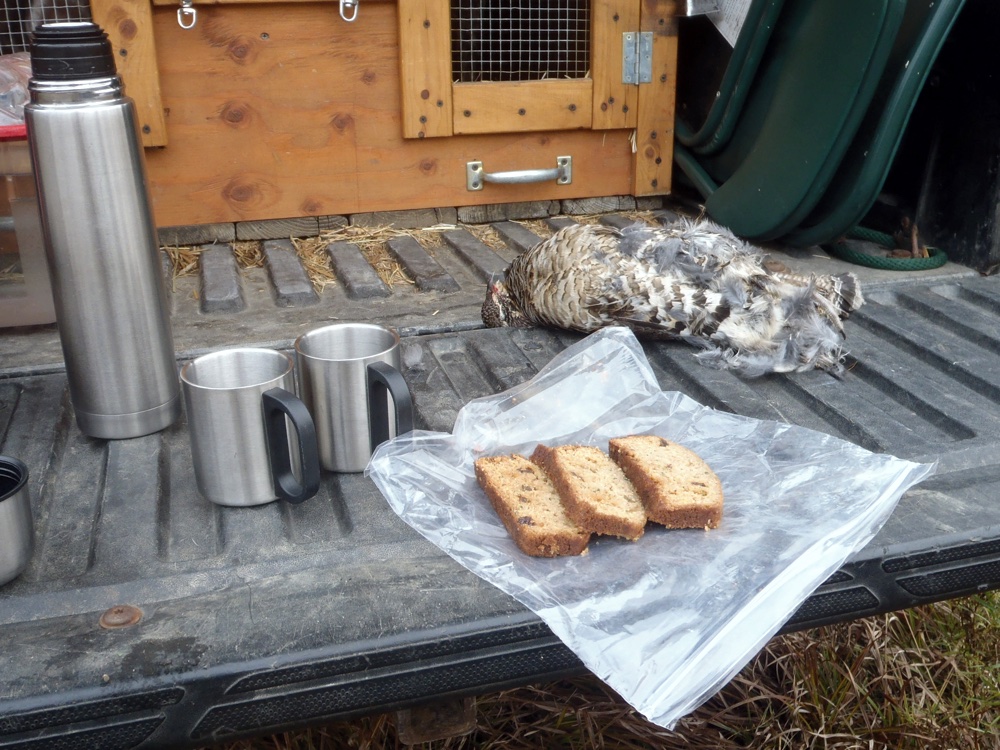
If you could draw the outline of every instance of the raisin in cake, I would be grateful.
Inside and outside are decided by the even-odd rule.
[[[533,556],[548,557],[583,554],[588,544],[591,534],[582,529],[569,518],[552,483],[539,466],[519,454],[478,458],[474,464],[477,479],[516,545],[526,554]]]
[[[543,468],[555,486],[570,518],[586,531],[636,540],[643,534],[647,519],[641,500],[619,467],[599,448],[591,446],[567,445],[554,448],[539,444],[530,458]]]
[[[723,493],[720,479],[697,454],[685,447],[654,435],[637,435],[611,439],[609,445],[609,455],[622,469],[639,493],[649,519],[670,528],[716,528],[720,522],[723,510]]]

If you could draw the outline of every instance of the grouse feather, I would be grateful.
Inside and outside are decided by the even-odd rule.
[[[768,271],[759,251],[711,221],[683,219],[668,226],[655,227],[639,224],[623,229],[583,224],[567,226],[514,259],[502,280],[490,284],[481,314],[487,326],[552,326],[586,333],[611,325],[626,325],[645,338],[680,338],[703,350],[695,356],[705,365],[733,370],[751,378],[770,372],[802,371],[816,368],[843,375],[844,319],[864,302],[857,278],[852,274],[809,276]]]

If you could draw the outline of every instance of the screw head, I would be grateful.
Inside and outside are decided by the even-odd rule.
[[[138,608],[131,605],[117,605],[105,611],[101,616],[99,620],[99,624],[102,628],[109,629],[128,627],[137,623],[143,618],[143,612]]]

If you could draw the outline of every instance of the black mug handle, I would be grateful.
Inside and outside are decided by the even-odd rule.
[[[320,468],[318,447],[314,422],[305,404],[293,394],[283,388],[273,388],[261,395],[264,414],[266,438],[275,492],[279,499],[296,504],[312,497],[318,492],[320,480]],[[302,476],[301,484],[295,477],[291,465],[289,438],[286,423],[286,415],[297,432]]]
[[[381,444],[390,439],[387,395],[392,395],[394,406],[396,434],[400,435],[413,429],[413,415],[411,395],[403,377],[398,370],[384,362],[378,361],[367,365],[368,383],[368,410],[370,423],[371,449],[372,453]]]

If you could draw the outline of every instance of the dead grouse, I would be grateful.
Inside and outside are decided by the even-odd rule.
[[[753,377],[770,372],[803,371],[816,368],[843,375],[843,319],[864,302],[857,279],[852,273],[833,276],[805,276],[767,271],[761,253],[713,222],[681,220],[663,228],[638,225],[620,230],[602,226],[580,224],[566,227],[514,259],[502,280],[491,282],[482,310],[483,323],[491,327],[548,325],[587,333],[612,324],[630,327],[638,336],[682,339],[703,349],[697,356],[703,364]]]

